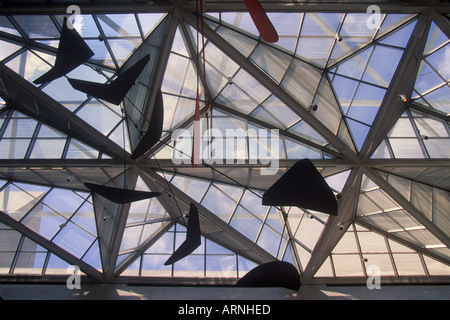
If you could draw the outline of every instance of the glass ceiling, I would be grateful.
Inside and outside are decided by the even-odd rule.
[[[446,282],[450,276],[450,126],[450,22],[440,8],[397,12],[386,7],[376,28],[368,28],[366,12],[347,11],[347,3],[330,13],[326,3],[316,5],[318,11],[296,12],[281,3],[268,15],[279,35],[278,43],[263,42],[248,12],[224,10],[219,2],[209,1],[204,20],[204,47],[190,0],[184,7],[148,5],[145,11],[103,14],[83,12],[75,18],[74,27],[94,52],[94,57],[62,78],[36,86],[33,81],[53,67],[64,14],[50,11],[46,14],[0,14],[0,276],[59,275],[64,282],[69,265],[79,265],[84,275],[102,281],[129,277],[136,281],[154,279],[214,279],[234,281],[258,265],[278,259],[293,263],[301,274],[302,283],[364,283],[373,265],[380,267],[383,281],[395,283]],[[261,196],[296,160],[310,158],[338,197],[340,212],[337,218],[303,208],[262,206]],[[193,130],[198,83],[202,126],[214,128],[208,141],[219,141],[226,129],[255,130],[278,130],[273,145],[247,137],[235,153],[235,164],[225,162],[194,168],[189,164],[174,165],[171,158],[177,149],[192,150],[192,138],[176,144],[171,135],[178,129]],[[119,107],[73,89],[66,78],[108,83],[149,52],[151,59]],[[201,207],[202,231],[201,245],[191,255],[169,267],[163,264],[186,237],[185,216],[190,201]],[[134,161],[129,158],[148,126],[157,88],[161,88],[164,104],[164,121],[162,138],[147,155]],[[91,182],[132,189],[162,192],[162,196],[122,206],[89,193],[82,182]],[[279,156],[279,170],[274,176],[261,175],[261,166],[250,161],[260,151]],[[51,113],[40,112],[43,103],[51,107]]]

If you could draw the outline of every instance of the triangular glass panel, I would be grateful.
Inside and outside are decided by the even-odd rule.
[[[26,50],[7,62],[6,65],[11,69],[30,82],[41,76],[50,70],[55,61],[55,57],[41,52],[35,52],[31,50]]]
[[[314,143],[322,146],[326,146],[330,144],[315,130],[305,121],[299,121],[294,125],[292,126],[287,130],[298,136],[302,138],[304,138]]]
[[[426,46],[424,50],[424,54],[428,54],[433,51],[437,48],[441,46],[449,40],[448,38],[436,24],[433,20],[431,24],[428,34],[428,36]]]
[[[415,20],[411,23],[409,23],[398,31],[394,32],[393,34],[386,38],[380,41],[380,43],[405,48],[411,36],[413,30],[416,24],[417,20]]]
[[[403,50],[376,45],[372,53],[371,57],[365,71],[362,79],[371,83],[377,85],[381,86],[385,88],[388,87],[394,74],[396,70],[400,60],[403,54]]]
[[[248,57],[252,52],[255,48],[257,46],[258,42],[252,38],[245,35],[227,27],[220,25],[215,31],[234,47],[240,51],[244,56]]]
[[[383,140],[375,151],[372,155],[371,158],[376,159],[390,159],[392,158],[391,154],[387,145],[388,142],[385,140]]]
[[[171,181],[172,184],[190,197],[197,202],[201,202],[204,196],[210,185],[210,182],[205,180],[193,178],[192,177],[182,176],[177,174]]]
[[[91,98],[89,101],[76,111],[77,116],[78,116],[89,124],[94,128],[105,135],[109,134],[121,120],[120,110],[117,110],[116,106],[106,102]]]
[[[3,187],[0,193],[0,210],[5,213],[9,215],[15,220],[20,221],[45,195],[48,192],[49,188],[32,184],[16,183],[10,182],[5,186]]]
[[[137,14],[139,26],[143,29],[142,30],[144,38],[145,38],[150,34],[148,33],[153,32],[153,31],[163,19],[166,15],[163,13],[141,13]]]
[[[7,58],[15,52],[21,48],[21,46],[16,44],[0,40],[0,60],[3,60]]]
[[[432,67],[424,60],[422,60],[419,69],[418,75],[415,84],[414,89],[420,93],[424,93],[442,84],[443,80],[436,71],[434,71]]]
[[[132,153],[131,149],[129,136],[128,132],[128,125],[123,120],[109,135],[108,137],[118,145],[125,149],[127,152]]]
[[[386,14],[386,15],[383,20],[380,30],[378,34],[383,33],[389,32],[394,29],[400,26],[414,17],[414,15],[410,14]]]
[[[361,122],[357,121],[354,120],[349,117],[347,117],[347,122],[353,136],[353,138],[358,149],[360,151],[362,147],[370,130],[370,127]]]
[[[334,63],[343,57],[367,44],[371,41],[374,34],[377,30],[377,28],[368,28],[367,21],[367,14],[350,13],[345,16],[345,18],[339,30],[339,41],[336,41],[328,63]]]

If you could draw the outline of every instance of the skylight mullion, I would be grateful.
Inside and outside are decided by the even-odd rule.
[[[25,154],[24,158],[27,159],[29,159],[34,148],[39,132],[42,125],[42,123],[38,122],[36,125],[35,129],[31,138],[31,140],[26,153]]]
[[[336,46],[337,39],[335,35],[334,41],[332,45],[330,45],[329,51],[325,60],[324,66],[326,71],[330,69],[328,67],[330,59],[335,46]],[[347,14],[343,14],[341,17],[336,33],[336,35],[339,35],[343,25],[346,15]]]
[[[305,13],[302,13],[300,17],[299,26],[297,32],[296,41],[295,41],[293,53],[297,52],[298,46],[299,41],[303,24],[305,17]]]
[[[228,221],[225,222],[229,225],[234,216],[236,211],[240,204],[240,202],[242,199],[245,193],[245,189],[244,189],[235,205],[233,210],[232,211],[228,220]],[[232,198],[228,196],[229,195],[225,193],[221,190],[218,191],[221,192],[225,194],[225,195],[231,199],[233,199]],[[234,203],[234,198],[233,201]]]
[[[412,115],[409,109],[405,109],[407,110],[405,111],[407,114],[412,127],[420,146],[423,154],[426,158],[430,158],[430,156],[428,152],[421,136],[420,131],[419,131]]]
[[[137,13],[134,13],[134,15],[138,29],[141,37],[141,41],[144,41],[145,40],[145,36],[143,30],[140,20],[140,19]]]
[[[106,47],[113,61],[114,65],[117,70],[119,69],[119,64],[118,64],[116,59],[109,44],[106,36],[104,32],[98,19],[97,15],[93,14],[95,15],[92,15],[93,19],[101,37],[102,37],[104,44]]]
[[[356,243],[356,244],[358,251],[358,256],[359,256],[362,269],[363,273],[364,273],[364,277],[368,277],[366,268],[365,267],[364,258],[360,242],[358,235],[358,233],[356,230],[356,226],[354,222],[353,225],[353,231]]]
[[[20,252],[22,248],[25,236],[22,234],[21,234],[14,256],[10,266],[8,274],[13,274],[15,267],[17,263],[18,258],[20,254]]]
[[[449,83],[449,81],[441,75],[441,72],[434,67],[427,59],[423,59],[423,60],[435,73],[444,83],[444,85]],[[434,88],[435,90],[437,88],[443,86],[442,84],[438,86]],[[433,91],[433,88],[429,90]]]

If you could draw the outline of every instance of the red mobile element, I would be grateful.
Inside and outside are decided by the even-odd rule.
[[[261,6],[258,0],[244,0],[248,10],[262,38],[267,42],[273,43],[278,41],[278,35],[275,29],[263,8]]]

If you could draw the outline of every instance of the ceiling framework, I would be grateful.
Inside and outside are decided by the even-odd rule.
[[[10,0],[1,5],[0,43],[11,47],[0,54],[0,151],[0,239],[8,245],[0,246],[0,279],[15,280],[38,274],[44,280],[55,276],[65,282],[67,265],[77,265],[90,281],[189,284],[231,284],[254,266],[279,259],[293,263],[300,272],[302,284],[366,284],[370,263],[381,264],[384,283],[448,283],[450,279],[450,237],[449,94],[448,53],[450,49],[449,5],[433,0],[423,5],[407,2],[380,2],[382,17],[379,30],[353,35],[348,27],[366,13],[368,3],[344,2],[331,6],[325,2],[261,2],[280,30],[282,42],[268,45],[253,30],[242,1],[206,1],[204,26],[199,27],[194,0],[146,3],[137,2],[108,4],[82,3],[82,36],[97,54],[71,75],[98,81],[109,81],[150,51],[151,61],[119,108],[92,97],[76,94],[63,86],[64,78],[36,87],[31,79],[49,68],[56,53],[56,42],[67,7],[64,3],[33,6]],[[250,162],[251,146],[247,137],[243,157],[231,163],[202,164],[195,168],[189,163],[173,164],[173,132],[177,129],[193,129],[196,80],[202,95],[212,105],[211,122],[215,127],[276,129],[281,152],[276,175],[261,175],[268,164]],[[339,216],[335,217],[300,208],[263,207],[260,202],[263,192],[297,161],[308,156],[338,197]],[[186,236],[186,216],[191,202],[198,207],[203,245],[182,263],[167,267],[161,266]],[[148,125],[159,88],[164,97],[165,117],[163,136],[149,152],[134,161],[129,157]],[[160,197],[133,204],[118,205],[89,193],[83,182],[163,193]],[[280,13],[289,13],[299,30],[289,31],[277,18]],[[309,39],[323,45],[311,57],[300,44]],[[36,20],[27,24],[23,17],[32,11]],[[203,29],[206,43],[204,49],[197,42]],[[31,72],[27,64],[44,64]],[[200,112],[203,119],[208,108],[203,103]],[[315,113],[309,107],[315,102],[319,108]],[[22,262],[27,255],[35,264]]]

